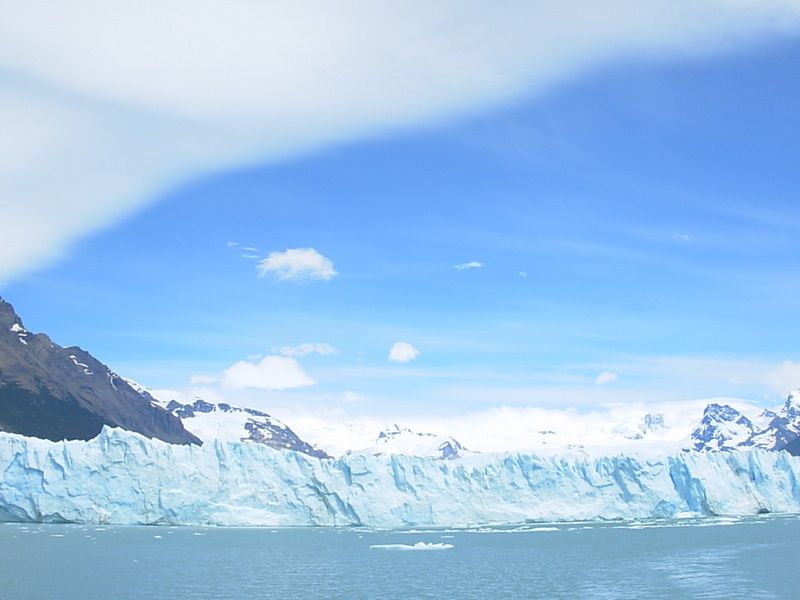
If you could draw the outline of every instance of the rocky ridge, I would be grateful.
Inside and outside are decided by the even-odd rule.
[[[200,440],[184,429],[179,419],[154,404],[135,390],[123,379],[86,351],[78,347],[61,347],[44,334],[35,334],[27,330],[11,305],[0,297],[0,430],[55,441],[66,439],[90,440],[99,434],[104,425],[121,428],[170,443],[183,444],[199,444]]]
[[[156,404],[181,420],[185,428],[205,442],[213,440],[234,442],[257,443],[281,450],[290,450],[318,458],[331,458],[327,453],[300,439],[295,432],[283,423],[266,413],[258,410],[235,406],[225,403],[214,404],[199,398],[194,398],[188,402],[179,402],[180,395],[160,392],[155,392],[155,396],[148,394]]]
[[[749,418],[736,409],[726,404],[711,403],[707,406],[700,422],[691,435],[691,449],[698,451],[725,451],[758,448],[768,450],[779,450],[786,449],[790,451],[797,446],[800,433],[800,390],[791,393],[782,405],[773,409],[766,409],[755,419]]]

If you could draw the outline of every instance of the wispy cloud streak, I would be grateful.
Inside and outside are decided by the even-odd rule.
[[[334,143],[454,117],[548,89],[603,62],[632,57],[685,57],[723,50],[761,38],[799,31],[800,4],[789,0],[609,1],[572,0],[556,5],[542,1],[498,5],[492,1],[379,3],[304,1],[288,3],[257,3],[235,0],[221,4],[177,1],[166,3],[110,3],[97,0],[80,0],[76,3],[46,2],[18,3],[0,19],[0,190],[3,221],[24,225],[35,221],[38,235],[26,235],[27,227],[6,228],[0,242],[0,281],[60,258],[74,240],[126,217],[180,182],[214,170],[290,157]]]

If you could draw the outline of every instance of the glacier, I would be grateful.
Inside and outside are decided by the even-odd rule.
[[[318,458],[287,450],[277,450],[261,444],[210,441],[202,445],[173,445],[120,429],[104,428],[97,437],[88,441],[53,442],[0,432],[0,522],[68,522],[98,524],[226,525],[239,526],[361,526],[370,527],[451,526],[587,520],[647,519],[694,515],[738,515],[800,512],[800,459],[783,452],[759,450],[723,452],[681,452],[669,455],[631,454],[593,458],[586,456],[544,456],[516,453],[471,455],[447,461],[415,456],[355,454],[334,459]]]

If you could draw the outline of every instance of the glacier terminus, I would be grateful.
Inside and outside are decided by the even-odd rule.
[[[576,456],[541,456],[520,453],[476,454],[450,460],[390,454],[355,454],[334,458],[321,458],[261,444],[210,441],[202,445],[174,445],[124,430],[106,427],[94,439],[56,442],[0,432],[0,521],[112,524],[405,527],[519,523],[529,521],[551,521],[640,519],[706,515],[743,515],[800,512],[800,459],[787,453],[761,450],[722,452],[633,453],[602,457]]]

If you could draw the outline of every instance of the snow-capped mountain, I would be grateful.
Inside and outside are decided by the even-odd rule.
[[[751,419],[729,405],[713,403],[708,405],[699,424],[691,434],[691,449],[699,451],[725,451],[739,449],[759,448],[767,450],[780,450],[800,436],[800,389],[789,395],[784,404],[777,408],[764,410],[758,417]]]
[[[755,446],[771,450],[783,449],[788,444],[800,436],[800,389],[788,396],[784,404],[776,410],[765,410],[760,417],[760,421],[767,421],[766,425],[759,432],[754,435],[753,440]]]
[[[662,431],[666,429],[665,418],[663,414],[659,413],[647,413],[641,420],[635,432],[624,436],[632,440],[640,440],[645,438],[649,433]]]
[[[384,454],[415,456],[438,459],[450,460],[462,457],[471,453],[452,437],[438,435],[430,433],[419,433],[406,428],[402,428],[395,424],[379,433],[372,446],[358,450],[357,453],[365,453],[377,455]]]
[[[180,419],[184,427],[204,442],[215,440],[230,442],[250,442],[259,443],[277,449],[286,449],[320,458],[329,458],[328,454],[301,439],[286,425],[264,412],[253,409],[234,406],[226,403],[213,404],[200,398],[187,399],[185,395],[174,392],[160,390],[150,392],[155,404]],[[146,391],[141,386],[137,386],[139,390]]]
[[[693,450],[713,450],[720,451],[731,450],[749,443],[756,432],[756,428],[750,420],[739,411],[728,405],[713,403],[707,406],[699,424],[692,433],[691,438],[694,445]]]

